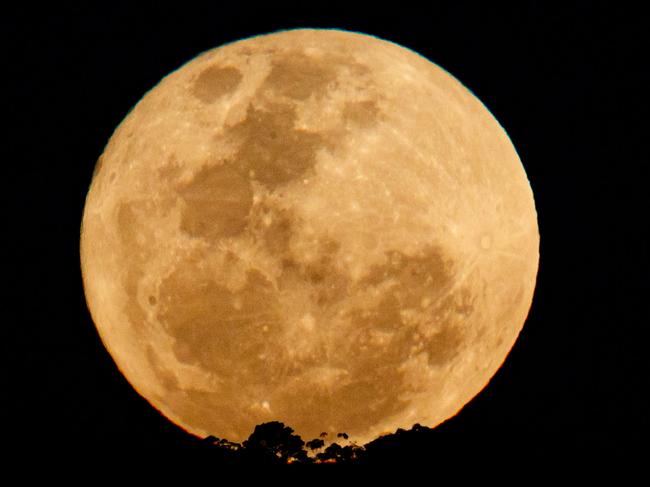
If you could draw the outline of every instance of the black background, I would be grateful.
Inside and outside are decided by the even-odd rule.
[[[620,459],[647,452],[648,403],[642,400],[647,388],[648,266],[647,151],[639,150],[647,140],[647,37],[641,12],[596,2],[549,4],[517,2],[516,7],[456,2],[415,6],[303,7],[261,6],[225,7],[214,2],[198,7],[182,2],[171,10],[154,2],[129,5],[14,9],[2,15],[5,97],[4,205],[12,230],[5,235],[9,311],[3,327],[8,336],[3,341],[6,423],[17,452],[29,455],[75,448],[170,452],[184,443],[186,434],[166,420],[129,386],[103,347],[86,308],[80,274],[78,243],[83,206],[95,163],[116,126],[136,102],[165,75],[203,51],[240,38],[292,27],[333,27],[368,33],[407,46],[445,68],[476,94],[509,133],[527,172],[535,197],[541,237],[540,264],[536,292],[527,322],[507,361],[484,390],[449,423],[447,440],[476,454],[517,451],[533,458],[603,456]]]

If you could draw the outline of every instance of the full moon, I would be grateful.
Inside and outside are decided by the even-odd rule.
[[[132,386],[169,419],[193,434],[244,441],[258,423],[282,421],[307,440],[326,432],[345,432],[360,444],[415,423],[433,427],[451,417],[484,388],[506,358],[524,324],[532,301],[538,265],[539,234],[532,191],[520,160],[504,129],[469,90],[439,66],[402,46],[367,35],[337,30],[298,29],[254,37],[206,51],[166,77],[140,100],[114,132],[97,163],[86,200],[81,231],[81,266],[87,304],[104,345]]]

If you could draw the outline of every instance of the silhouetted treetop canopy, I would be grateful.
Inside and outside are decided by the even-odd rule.
[[[349,435],[343,432],[336,434],[337,439],[343,440],[344,444],[332,443],[326,444],[327,433],[322,433],[317,437],[306,442],[289,427],[278,421],[273,421],[257,425],[247,440],[240,444],[213,436],[209,436],[200,441],[201,446],[218,450],[223,454],[234,456],[243,460],[269,464],[345,464],[360,463],[369,461],[371,452],[379,458],[388,455],[395,455],[394,440],[411,434],[422,438],[433,431],[416,423],[410,431],[399,429],[394,434],[383,436],[364,446],[358,446],[353,442],[346,444],[349,440]],[[423,446],[427,442],[422,440]]]

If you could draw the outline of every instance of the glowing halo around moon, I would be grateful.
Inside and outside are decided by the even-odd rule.
[[[308,440],[323,432],[346,432],[361,444],[389,431],[419,423],[432,427],[454,415],[484,387],[503,362],[521,330],[531,304],[538,265],[539,235],[532,191],[519,158],[506,133],[479,100],[444,70],[408,49],[371,36],[336,30],[292,30],[242,40],[204,53],[166,77],[137,104],[115,131],[97,164],[85,206],[81,235],[81,264],[87,303],[104,344],[132,386],[171,420],[200,437],[210,434],[236,442],[245,439],[257,424],[278,419]]]

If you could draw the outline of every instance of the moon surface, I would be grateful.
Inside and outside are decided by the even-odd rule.
[[[86,200],[81,233],[81,265],[87,304],[104,344],[132,386],[165,416],[192,433],[243,441],[258,423],[279,419],[307,440],[326,432],[346,432],[361,444],[415,422],[432,427],[452,416],[483,389],[505,359],[522,328],[532,301],[538,265],[539,237],[533,195],[520,159],[504,130],[479,100],[443,69],[404,47],[367,35],[335,30],[292,30],[246,39],[205,52],[166,77],[142,98],[115,131],[98,162]]]

